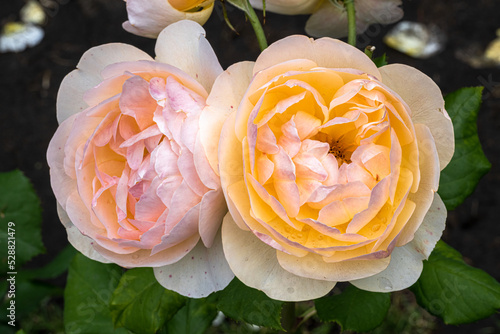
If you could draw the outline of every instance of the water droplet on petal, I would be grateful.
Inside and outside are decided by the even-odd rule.
[[[387,291],[391,291],[393,288],[393,286],[390,280],[384,277],[382,277],[378,279],[379,285],[378,283],[380,289]]]
[[[376,224],[372,226],[372,231],[375,232],[376,232],[380,229],[381,225],[382,224]]]

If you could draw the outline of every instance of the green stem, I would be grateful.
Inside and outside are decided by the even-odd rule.
[[[261,24],[259,19],[258,18],[256,13],[250,4],[248,0],[246,0],[247,4],[246,5],[247,9],[246,14],[252,26],[257,38],[259,46],[261,50],[262,51],[268,47],[268,44]]]
[[[348,43],[353,46],[356,46],[356,20],[355,11],[354,0],[344,0],[344,5],[347,12],[348,20]]]
[[[294,329],[296,320],[295,307],[295,303],[293,302],[286,302],[283,304],[282,311],[282,326],[286,333],[292,333]]]

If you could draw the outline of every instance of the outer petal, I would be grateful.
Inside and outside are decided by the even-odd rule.
[[[402,290],[414,284],[420,276],[423,266],[422,261],[428,258],[441,236],[445,226],[447,212],[444,204],[440,198],[439,195],[435,194],[434,200],[430,208],[425,217],[420,229],[416,232],[414,240],[410,243],[402,247],[396,247],[391,254],[391,262],[387,269],[376,275],[363,279],[351,281],[351,283],[359,288],[370,291],[379,292],[386,292]]]
[[[156,38],[163,29],[171,24],[181,20],[189,20],[194,21],[202,25],[208,20],[213,10],[213,3],[204,7],[201,11],[191,12],[185,12],[177,10],[170,4],[168,0],[128,0],[126,4],[129,21],[123,22],[123,28],[129,32],[138,35],[151,38]]]
[[[219,232],[212,247],[207,249],[201,242],[188,254],[178,262],[170,265],[154,268],[155,276],[159,283],[166,288],[177,292],[183,295],[194,298],[200,298],[208,296],[210,293],[224,289],[230,282],[234,276],[225,258],[223,253],[221,237]]]
[[[243,171],[242,144],[238,140],[235,133],[235,113],[232,113],[224,123],[220,138],[219,147],[219,161],[221,181],[221,187],[224,193],[230,213],[234,216],[237,221],[243,221],[237,218],[240,215],[237,210],[228,193],[228,189],[234,184],[240,182],[244,182]],[[249,199],[247,198],[245,202],[249,205]]]
[[[432,204],[427,213],[422,224],[415,234],[413,241],[408,246],[414,248],[417,252],[421,254],[423,259],[428,259],[437,242],[439,241],[445,228],[445,224],[447,215],[447,211],[445,205],[438,194],[436,192]]]
[[[169,64],[183,70],[197,80],[205,88],[207,92],[210,92],[213,84],[218,75],[223,71],[213,50],[210,44],[206,39],[204,29],[196,23],[191,21],[180,21],[165,28],[158,37],[155,49],[156,57],[157,61]]]
[[[218,76],[213,85],[212,91],[207,100],[207,106],[202,112],[200,116],[200,125],[199,134],[202,145],[204,148],[211,166],[217,174],[219,173],[218,160],[218,151],[220,134],[224,122],[231,113],[235,112],[252,78],[253,62],[239,62],[231,66],[219,76]]]
[[[72,246],[86,256],[91,259],[103,263],[110,263],[112,262],[105,258],[96,251],[93,246],[94,240],[88,237],[83,235],[73,224],[69,218],[65,210],[58,204],[57,209],[58,215],[67,232],[69,241]]]
[[[208,191],[203,197],[201,203],[199,221],[198,228],[199,226],[199,233],[203,242],[206,247],[212,247],[212,243],[214,242],[214,238],[224,216],[227,212],[227,207],[224,199],[222,190],[220,189]]]
[[[59,126],[49,144],[47,152],[47,161],[50,168],[50,174],[51,186],[58,202],[60,205],[64,205],[67,199],[76,187],[76,181],[67,175],[64,168],[64,149],[72,128],[76,115],[73,115],[65,121]]]
[[[381,77],[380,73],[374,63],[362,52],[356,48],[338,40],[324,38],[315,40],[304,36],[295,35],[284,38],[274,43],[264,50],[258,58],[255,65],[254,74],[268,67],[290,60],[297,59],[308,59],[314,61],[319,67],[334,68],[353,68],[372,75],[377,78]]]
[[[257,238],[253,233],[241,230],[235,223],[230,214],[227,214],[223,221],[222,232],[222,241],[225,255],[232,270],[235,274],[244,284],[262,291],[272,298],[277,300],[290,301],[298,301],[314,299],[325,295],[334,287],[335,282],[322,281],[296,276],[284,270],[277,261],[275,249],[270,247]]]
[[[287,15],[308,14],[312,13],[318,6],[322,0],[266,0],[266,11]],[[263,8],[263,0],[250,0],[252,7],[259,9]]]
[[[63,80],[59,89],[57,99],[57,117],[59,124],[72,115],[82,111],[88,107],[83,98],[84,93],[88,90],[98,85],[102,80],[100,73],[106,66],[111,64],[125,61],[148,60],[153,60],[150,56],[144,52],[130,45],[118,43],[112,43],[92,48],[85,52],[77,65],[77,69],[68,74]]]
[[[199,235],[195,234],[190,238],[174,246],[153,255],[151,255],[151,250],[145,249],[139,250],[131,254],[118,254],[108,250],[98,245],[94,244],[95,249],[104,257],[114,263],[126,268],[143,267],[157,267],[175,263],[184,257],[195,247],[199,240]]]
[[[451,159],[454,152],[454,137],[453,126],[450,118],[444,108],[444,102],[439,87],[426,75],[414,68],[406,65],[398,64],[391,64],[380,68],[383,83],[395,91],[410,107],[412,121],[417,124],[421,123],[428,126],[434,138],[438,152],[441,170],[444,169]]]
[[[420,254],[416,252],[414,248],[405,246],[403,247],[396,247],[391,254],[391,262],[387,268],[380,273],[364,279],[349,281],[354,285],[359,288],[364,290],[376,292],[385,292],[398,291],[406,288],[415,283],[420,276],[423,268],[423,264]]]
[[[415,210],[410,218],[403,228],[398,237],[397,246],[402,246],[408,243],[414,238],[414,234],[419,228],[426,216],[434,198],[439,185],[439,177],[440,173],[437,149],[429,129],[424,124],[416,124],[415,127],[419,149],[419,165],[421,176],[419,187],[416,193],[410,193],[408,199],[416,204]]]
[[[386,258],[365,260],[353,260],[328,263],[322,260],[320,256],[311,253],[301,258],[281,252],[277,251],[279,264],[286,270],[302,277],[307,277],[313,279],[319,279],[331,281],[344,281],[371,276],[381,272],[389,266],[390,258]]]

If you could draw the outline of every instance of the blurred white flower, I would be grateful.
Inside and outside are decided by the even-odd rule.
[[[20,12],[21,21],[25,23],[31,23],[39,25],[43,25],[47,18],[46,14],[42,6],[39,2],[34,0],[30,0],[23,6]]]
[[[38,44],[43,39],[44,35],[43,29],[39,27],[32,24],[19,22],[9,22],[4,26],[1,34],[0,35],[0,52],[4,53],[7,52],[20,52],[24,50],[29,47],[32,47]]]

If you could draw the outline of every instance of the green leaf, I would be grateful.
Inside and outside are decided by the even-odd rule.
[[[471,267],[464,262],[460,253],[440,240],[428,260],[424,262],[424,267],[420,279],[410,288],[414,293],[419,304],[425,308],[431,313],[442,318],[445,323],[455,325],[472,322],[490,316],[500,308],[500,283],[485,272],[479,269]]]
[[[124,327],[138,334],[154,334],[163,326],[165,322],[171,318],[183,307],[186,302],[186,298],[172,291],[165,289],[156,281],[152,268],[138,268],[136,269],[128,270],[121,278],[118,286],[112,295],[110,307],[112,317],[116,327]]]
[[[14,334],[16,333],[15,329],[16,330],[13,326],[5,324],[0,324],[0,333],[5,334]],[[7,319],[7,321],[10,321],[10,319]]]
[[[450,94],[445,97],[445,107],[451,118],[453,123],[455,134],[455,152],[452,159],[446,168],[441,172],[439,189],[439,193],[448,210],[452,210],[462,203],[474,190],[481,177],[489,171],[491,165],[483,153],[477,132],[476,119],[481,103],[481,96],[483,87],[473,87],[471,88],[462,88]]]
[[[2,250],[1,261],[1,273],[11,272],[15,272],[26,262],[35,256],[45,251],[41,237],[41,211],[40,202],[28,178],[27,179],[20,170],[15,170],[10,172],[0,173],[0,249]],[[8,246],[15,247],[15,259],[8,256]],[[9,262],[9,267],[7,260],[15,262]]]
[[[64,321],[65,329],[67,334],[75,333],[97,334],[108,333],[130,333],[122,328],[115,330],[109,309],[109,305],[112,294],[118,285],[122,272],[122,268],[113,264],[103,264],[89,259],[79,253],[74,258],[70,265],[66,287],[64,293],[65,304],[64,307]]]
[[[187,334],[203,334],[211,325],[217,314],[217,310],[215,304],[211,301],[211,297],[200,299],[188,299],[185,304],[170,321],[166,323],[165,330],[163,333],[174,334],[180,333]]]
[[[62,289],[47,283],[27,281],[23,279],[21,273],[15,277],[15,285],[14,298],[5,298],[2,303],[0,311],[0,319],[7,319],[7,309],[9,306],[11,300],[15,300],[16,319],[20,319],[37,309],[45,298],[56,295],[62,295]]]
[[[248,287],[235,277],[226,288],[216,294],[217,300],[217,308],[227,316],[235,320],[279,330],[283,330],[281,323],[281,310],[283,305],[283,301],[277,301],[270,298],[261,291]]]
[[[388,63],[386,58],[386,54],[384,53],[383,55],[373,59],[373,61],[377,67],[381,67],[387,65]]]
[[[390,307],[391,301],[389,293],[383,293],[371,292],[359,289],[354,286],[350,285],[340,294],[325,297],[315,300],[315,304],[318,316],[322,321],[330,321],[338,323],[343,330],[347,330],[359,332],[363,332],[371,330],[379,326],[383,321]]]
[[[69,243],[52,261],[43,267],[35,269],[28,270],[24,270],[22,274],[24,279],[50,279],[55,278],[59,276],[64,273],[68,269],[71,262],[77,252]]]

